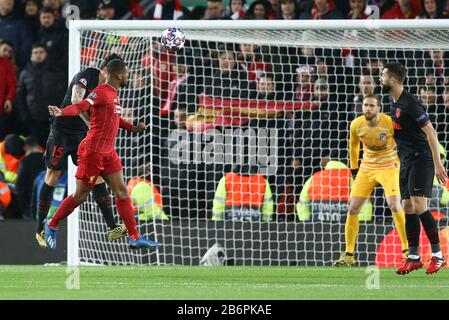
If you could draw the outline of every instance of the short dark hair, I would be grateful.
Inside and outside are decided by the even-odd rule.
[[[0,39],[0,46],[5,44],[13,48],[14,47],[12,43],[13,42],[11,42],[7,40],[2,39],[1,41]]]
[[[54,14],[54,11],[51,7],[45,6],[40,10],[39,15],[40,15],[44,13],[49,13]]]
[[[404,66],[401,63],[397,62],[389,62],[391,63],[386,63],[383,67],[384,69],[388,69],[388,72],[400,82],[403,83],[405,79],[406,75],[406,70]]]
[[[100,69],[104,69],[109,63],[110,61],[115,60],[123,60],[123,58],[117,54],[113,53],[105,57],[103,61],[102,61],[100,65]]]
[[[117,75],[122,72],[126,69],[126,63],[121,59],[114,59],[109,62],[107,66],[107,72],[112,75]]]
[[[34,43],[32,46],[32,50],[38,48],[43,48],[47,53],[47,48],[43,43],[37,42],[38,43]]]
[[[381,105],[381,101],[380,97],[374,94],[368,94],[364,96],[363,99],[364,100],[368,98],[372,98],[376,99],[378,105]]]
[[[15,134],[8,134],[5,138],[4,140],[5,152],[12,155],[16,158],[19,158],[25,153],[23,148],[24,146],[24,142],[22,138],[19,135]]]

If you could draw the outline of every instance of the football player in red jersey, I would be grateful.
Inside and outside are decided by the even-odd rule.
[[[128,195],[126,186],[124,181],[121,161],[114,147],[115,140],[119,127],[132,132],[142,132],[145,128],[144,123],[139,123],[138,126],[134,126],[121,118],[122,109],[118,97],[118,89],[126,85],[128,78],[128,70],[124,60],[111,60],[107,66],[107,75],[106,82],[94,89],[88,97],[80,102],[66,107],[62,110],[55,106],[48,106],[50,115],[57,117],[76,116],[85,111],[90,110],[91,114],[90,121],[90,128],[85,139],[81,143],[78,149],[78,168],[76,174],[76,188],[75,193],[65,198],[52,219],[45,224],[45,241],[50,249],[55,250],[59,223],[74,211],[73,210],[86,200],[97,179],[101,176],[111,189],[114,194],[118,211],[128,231],[129,237],[129,245],[131,249],[154,247],[160,246],[160,243],[149,240],[139,234],[133,212],[131,200]]]

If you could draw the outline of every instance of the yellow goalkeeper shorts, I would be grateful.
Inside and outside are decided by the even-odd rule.
[[[354,183],[352,187],[350,196],[353,197],[367,198],[370,197],[375,187],[379,184],[383,187],[384,191],[386,197],[396,196],[400,196],[399,177],[399,167],[395,168],[392,168],[376,170],[360,170],[357,175]]]

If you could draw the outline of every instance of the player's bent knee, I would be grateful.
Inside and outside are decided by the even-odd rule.
[[[359,214],[361,210],[361,206],[350,206],[348,212],[349,210],[349,214],[352,215],[357,215]]]
[[[428,210],[427,199],[428,198],[422,197],[411,197],[411,202],[413,209],[414,213],[420,214]]]
[[[355,199],[351,199],[348,211],[349,211],[349,214],[354,215],[358,215],[360,212],[362,207],[366,200],[365,199],[353,198]]]

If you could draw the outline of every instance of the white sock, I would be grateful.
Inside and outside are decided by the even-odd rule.
[[[443,258],[442,253],[441,251],[437,251],[439,252],[432,253],[432,257],[435,256],[439,258],[440,259],[442,259]]]
[[[418,255],[408,255],[408,257],[409,259],[418,260],[420,259],[420,256]]]

